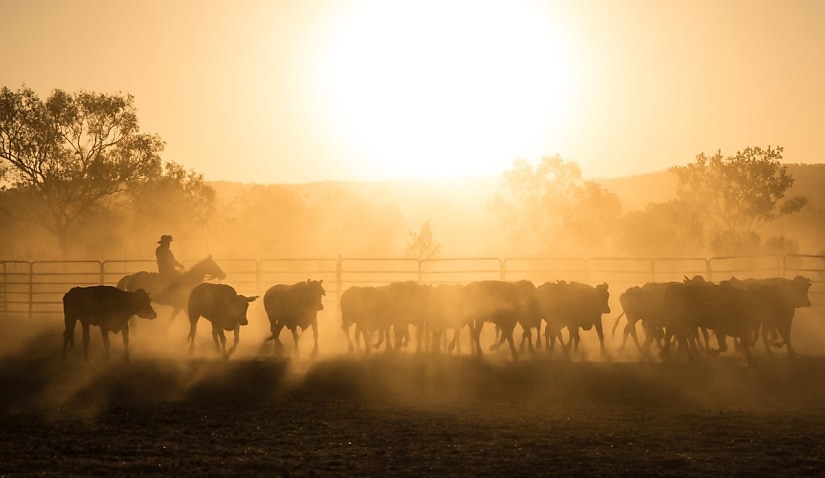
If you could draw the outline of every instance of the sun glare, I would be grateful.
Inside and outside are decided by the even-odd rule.
[[[555,134],[572,111],[571,48],[549,11],[539,10],[540,3],[502,2],[372,2],[360,3],[340,19],[337,28],[330,34],[323,79],[330,120],[351,156],[358,158],[361,176],[366,178],[451,176],[497,174],[508,167],[514,157],[531,154],[539,141]]]

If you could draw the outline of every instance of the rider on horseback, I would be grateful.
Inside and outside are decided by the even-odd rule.
[[[178,269],[183,270],[184,266],[176,260],[170,248],[170,244],[172,240],[172,235],[162,235],[158,242],[159,246],[157,247],[155,252],[157,263],[159,277],[167,284],[173,281],[178,277],[179,273]]]

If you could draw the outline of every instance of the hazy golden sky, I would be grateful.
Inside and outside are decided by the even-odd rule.
[[[217,0],[0,0],[0,85],[16,90],[26,84],[45,98],[54,88],[134,94],[143,132],[157,133],[168,143],[164,157],[205,174],[207,179],[253,182],[301,182],[321,180],[501,173],[518,156],[532,159],[556,153],[580,164],[586,177],[605,177],[654,171],[689,162],[700,152],[732,153],[749,145],[783,145],[786,163],[822,163],[825,114],[825,0],[649,0],[485,1]]]

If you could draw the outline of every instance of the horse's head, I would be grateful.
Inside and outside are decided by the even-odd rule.
[[[197,275],[202,279],[207,279],[216,278],[223,281],[226,277],[225,272],[221,269],[213,259],[210,254],[207,258],[200,261],[190,269],[190,272]]]

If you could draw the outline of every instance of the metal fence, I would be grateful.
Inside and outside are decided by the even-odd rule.
[[[301,282],[308,279],[323,280],[328,296],[336,301],[343,291],[354,285],[376,285],[409,280],[432,284],[466,283],[477,280],[530,280],[537,284],[559,280],[576,281],[594,284],[605,282],[616,292],[646,282],[680,281],[686,276],[701,275],[712,281],[719,281],[735,276],[741,278],[789,277],[803,275],[813,280],[812,295],[825,295],[825,256],[807,255],[789,255],[783,256],[754,256],[699,258],[601,258],[551,257],[516,258],[446,258],[426,260],[379,258],[227,259],[215,260],[227,274],[226,282],[245,295],[261,295],[273,284]],[[62,296],[73,286],[114,285],[125,275],[144,270],[152,271],[156,269],[155,260],[107,260],[103,261],[0,261],[0,319],[50,317],[62,315]]]

